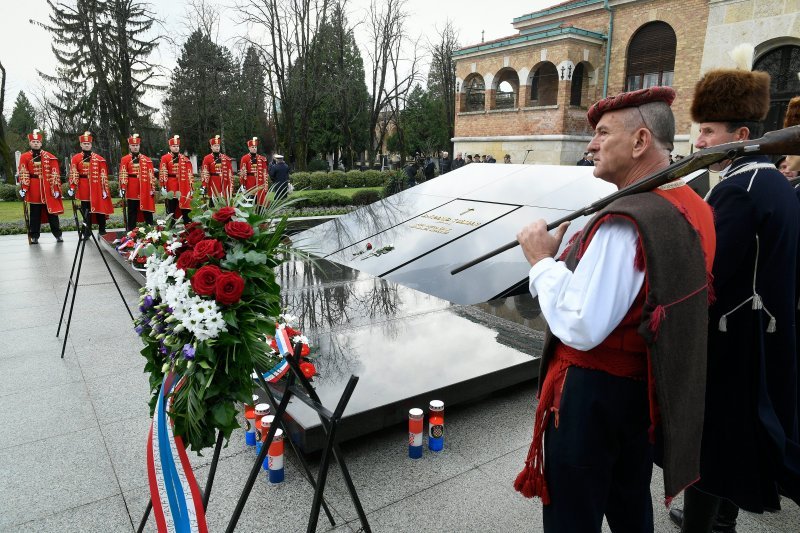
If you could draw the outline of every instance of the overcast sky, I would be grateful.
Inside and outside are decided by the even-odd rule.
[[[31,18],[46,22],[49,12],[46,0],[27,0],[10,9],[9,2],[5,0],[0,21],[0,58],[7,71],[5,115],[9,117],[17,92],[36,93],[41,84],[36,69],[54,74],[56,63],[50,48],[51,42],[50,36],[45,30],[28,23]],[[557,4],[562,0],[504,0],[495,4],[474,0],[405,0],[413,27],[410,33],[423,36],[423,43],[426,38],[435,39],[437,27],[441,27],[446,19],[451,19],[458,32],[461,46],[481,42],[481,32],[485,30],[485,41],[516,33],[510,22],[515,17]],[[151,5],[157,16],[164,21],[163,31],[175,37],[179,46],[183,41],[183,37],[189,33],[186,23],[187,0],[152,0]],[[207,1],[221,7],[222,13],[220,24],[220,41],[231,48],[236,48],[236,35],[245,33],[243,28],[235,23],[235,14],[228,7],[233,1]],[[165,42],[153,59],[167,68],[173,67],[179,48]],[[349,22],[362,21],[370,0],[348,0]],[[161,95],[150,95],[147,100],[151,103],[160,103]],[[356,31],[357,40],[366,33]]]

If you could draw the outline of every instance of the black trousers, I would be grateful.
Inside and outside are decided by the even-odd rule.
[[[613,533],[652,533],[654,527],[650,483],[652,471],[653,449],[648,437],[650,422],[646,382],[613,376],[601,371],[572,367],[568,369],[560,404],[558,427],[553,416],[545,434],[545,473],[551,500],[551,504],[543,506],[544,531],[548,533],[600,533],[604,514]]]
[[[166,210],[167,214],[174,214],[178,207],[179,203],[179,199],[175,198],[166,200]],[[182,210],[182,217],[184,224],[188,224],[191,220],[188,210]]]
[[[136,227],[140,205],[140,201],[138,200],[127,199],[127,219],[126,230],[129,231]],[[142,211],[143,217],[146,224],[153,225],[154,223],[154,217],[152,212],[146,211]]]
[[[715,530],[732,530],[736,527],[739,509],[734,503],[726,499],[709,494],[691,486],[686,489],[684,495],[683,523],[680,533],[710,533]]]
[[[106,215],[98,213],[91,213],[91,203],[88,201],[81,201],[80,206],[81,214],[83,219],[87,225],[87,236],[91,232],[92,224],[92,215],[94,215],[97,219],[99,233],[102,235],[106,233]]]
[[[31,238],[39,238],[41,230],[41,216],[42,210],[47,208],[44,204],[28,203],[30,220],[29,223],[30,227],[29,234]],[[51,232],[56,237],[60,237],[62,233],[58,216],[48,212],[47,214]]]
[[[288,195],[288,181],[275,181],[274,186],[274,197],[276,201],[282,199],[286,198]]]

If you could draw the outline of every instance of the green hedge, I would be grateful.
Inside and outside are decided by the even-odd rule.
[[[292,208],[327,207],[341,207],[349,205],[353,203],[349,197],[341,194],[325,191],[321,192],[309,191],[305,191],[291,195],[293,199],[297,198],[297,202],[292,205]]]
[[[17,192],[17,188],[15,185],[4,183],[0,184],[0,200],[7,201],[15,201],[20,199],[20,198]]]
[[[378,201],[381,199],[381,195],[378,191],[371,189],[363,189],[365,190],[360,190],[354,193],[351,199],[351,203],[354,205],[368,205]]]
[[[318,190],[344,188],[383,187],[391,178],[394,172],[388,171],[369,170],[363,171],[353,170],[346,172],[336,170],[328,172],[296,172],[291,175],[290,180],[296,190]]]

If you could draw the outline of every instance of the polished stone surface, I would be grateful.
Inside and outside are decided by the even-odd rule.
[[[452,269],[513,240],[520,229],[534,220],[541,219],[552,222],[613,192],[614,186],[593,177],[591,167],[568,167],[525,165],[469,165],[429,181],[294,236],[296,245],[330,261],[399,283],[458,304],[481,303],[506,294],[527,276],[529,266],[519,248],[509,250],[455,276],[449,275]],[[589,220],[585,216],[572,222],[565,242]]]

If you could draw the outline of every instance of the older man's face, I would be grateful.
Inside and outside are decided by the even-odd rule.
[[[140,149],[140,145],[138,144],[129,144],[129,149],[131,153],[139,153]]]
[[[629,108],[605,113],[596,126],[594,135],[588,146],[588,151],[594,154],[594,176],[619,187],[627,183],[628,173],[634,162],[633,151],[635,144],[634,134],[638,127],[632,131],[628,131],[625,124],[625,118]]]
[[[81,141],[80,146],[83,151],[91,151],[92,147],[92,143],[90,142],[82,142]]]

